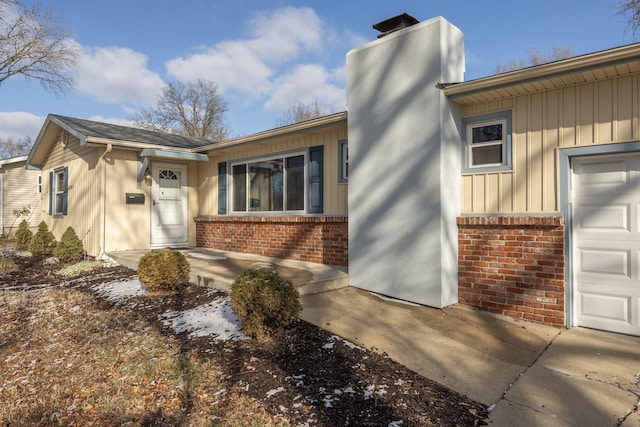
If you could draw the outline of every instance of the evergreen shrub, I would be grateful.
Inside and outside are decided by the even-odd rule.
[[[299,298],[299,293],[290,282],[284,279],[275,272],[261,269],[249,269],[239,276],[232,285],[230,299],[232,308],[241,321],[241,325],[245,335],[252,337],[260,337],[268,335],[274,335],[280,332],[299,315],[302,308]]]
[[[184,255],[177,251],[170,249],[156,249],[148,252],[141,258],[138,268],[138,275],[141,282],[151,291],[177,291],[183,289],[188,284],[189,278],[190,266]]]
[[[16,232],[15,237],[15,249],[21,251],[25,251],[29,250],[29,246],[33,235],[32,231],[29,229],[29,225],[26,220],[22,220],[19,225]]]
[[[84,252],[83,244],[72,227],[68,227],[62,235],[60,240],[53,251],[53,255],[58,258],[62,262],[66,263],[77,262],[83,259]]]
[[[30,241],[29,247],[29,251],[35,256],[42,255],[51,255],[54,248],[55,248],[56,242],[54,235],[49,230],[45,222],[43,220],[38,226],[37,232],[33,235]]]

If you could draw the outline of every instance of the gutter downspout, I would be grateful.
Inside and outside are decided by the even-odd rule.
[[[104,159],[103,166],[104,171],[103,174],[103,192],[101,200],[102,229],[100,247],[100,251],[99,258],[104,259],[107,257],[105,249],[106,243],[106,211],[107,174],[106,172],[107,168],[105,156],[111,152],[113,147],[111,143],[108,143],[104,153],[100,156],[99,161]]]

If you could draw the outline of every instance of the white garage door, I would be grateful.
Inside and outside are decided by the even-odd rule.
[[[574,287],[576,323],[582,326],[635,335],[640,335],[639,303],[640,299],[640,274],[638,269],[640,253],[640,154],[591,158],[573,159],[573,228]]]

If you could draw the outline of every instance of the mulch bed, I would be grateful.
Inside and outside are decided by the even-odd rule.
[[[291,425],[332,426],[466,426],[485,425],[488,412],[485,406],[413,372],[379,353],[363,349],[341,339],[320,328],[300,320],[293,323],[282,336],[268,340],[220,341],[208,336],[192,338],[185,334],[179,335],[182,351],[196,353],[199,357],[213,360],[222,371],[228,391],[245,394],[260,401],[270,413],[288,420]],[[70,278],[56,275],[57,267],[44,265],[42,259],[31,257],[12,257],[19,269],[0,280],[0,291],[6,289],[27,291],[48,286],[71,287],[93,293],[92,285],[136,277],[134,271],[121,266],[106,267]],[[193,285],[180,294],[147,294],[128,299],[125,304],[115,303],[97,295],[95,297],[102,308],[135,310],[137,314],[167,334],[175,334],[158,319],[158,315],[167,311],[182,311],[207,303],[220,295],[209,289]],[[159,420],[152,425],[170,425]]]

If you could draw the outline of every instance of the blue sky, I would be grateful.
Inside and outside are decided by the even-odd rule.
[[[423,0],[328,0],[318,1],[248,0],[44,0],[39,3],[66,23],[82,55],[73,73],[77,87],[60,98],[43,90],[36,81],[26,82],[19,76],[6,81],[0,87],[0,138],[31,136],[34,140],[48,113],[125,124],[141,108],[152,106],[163,84],[170,81],[205,78],[215,82],[229,105],[227,117],[233,137],[271,129],[284,110],[294,103],[318,101],[333,111],[345,111],[345,55],[351,49],[377,38],[372,24],[405,12],[421,21],[441,15],[459,28],[465,35],[466,81],[494,74],[495,65],[526,57],[529,47],[549,53],[555,45],[572,47],[575,54],[585,54],[635,42],[639,39],[626,30],[626,18],[617,14],[616,6],[620,0],[564,0],[508,1],[448,0],[439,2]],[[27,6],[35,1],[21,0]]]

